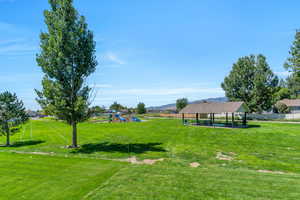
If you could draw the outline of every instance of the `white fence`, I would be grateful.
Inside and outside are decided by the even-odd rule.
[[[291,120],[296,119],[300,119],[300,113],[294,113],[290,114],[247,114],[247,118],[251,119],[264,120],[274,120],[279,119],[277,120],[284,119],[289,119]],[[183,116],[180,114],[160,114],[161,117],[171,117],[180,118]],[[227,114],[223,113],[221,114],[215,114],[215,117],[218,118],[225,118]],[[195,114],[185,114],[185,118],[194,118],[196,117]],[[243,118],[243,114],[241,114],[235,113],[235,117],[236,119],[238,118],[242,119]],[[229,119],[231,118],[231,114],[229,113],[228,115]],[[206,118],[209,116],[206,116],[202,118]]]
[[[300,119],[300,113],[295,113],[291,114],[248,114],[248,117],[252,119],[270,120],[279,119]]]
[[[251,119],[264,120],[274,120],[279,119],[277,120],[284,119],[289,119],[291,120],[296,119],[300,119],[300,113],[282,114],[277,114],[274,113],[270,114],[247,114],[247,118]],[[217,114],[214,116],[219,117],[223,117],[223,118],[227,115],[223,114]],[[243,116],[239,114],[235,114],[236,118],[238,115],[241,119]],[[228,116],[231,117],[230,113]]]

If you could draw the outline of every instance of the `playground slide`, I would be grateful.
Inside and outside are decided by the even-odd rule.
[[[125,122],[128,121],[124,118],[120,116],[118,118],[121,122]]]
[[[141,120],[140,119],[136,117],[132,117],[131,120],[134,122],[141,122]]]

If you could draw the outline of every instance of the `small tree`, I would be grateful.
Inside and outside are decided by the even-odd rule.
[[[16,133],[21,129],[21,125],[25,123],[28,119],[24,106],[22,101],[17,98],[16,94],[13,94],[9,92],[5,92],[0,94],[0,133],[4,136],[6,136],[6,146],[10,146],[10,136]]]
[[[285,114],[286,113],[290,113],[290,111],[289,107],[285,104],[279,102],[279,103],[276,104],[273,109],[274,113],[281,113]]]
[[[188,105],[188,99],[186,98],[180,98],[182,99],[177,99],[176,104],[176,108],[178,112]]]
[[[93,116],[99,116],[103,113],[105,112],[105,108],[103,107],[98,106],[94,106],[90,108],[90,111]]]
[[[137,113],[140,114],[145,114],[146,113],[146,109],[145,104],[141,102],[141,104],[140,102],[137,106]]]
[[[118,111],[122,111],[120,110],[124,109],[126,108],[117,102],[115,102],[108,108],[111,110]]]
[[[89,106],[90,105],[89,98],[91,88],[86,85],[85,81],[88,76],[95,71],[97,64],[95,53],[95,44],[92,33],[88,28],[84,17],[79,15],[73,5],[73,0],[49,0],[50,6],[50,10],[44,11],[45,22],[49,31],[40,34],[40,42],[41,52],[37,57],[37,63],[41,68],[45,75],[42,81],[42,91],[36,91],[38,97],[37,101],[45,111],[68,123],[72,128],[72,144],[70,147],[77,148],[77,124],[86,120],[90,117]]]

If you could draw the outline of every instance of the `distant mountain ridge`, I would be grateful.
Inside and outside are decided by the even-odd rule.
[[[210,98],[189,102],[189,104],[193,104],[200,103],[204,101],[211,102],[226,102],[229,100],[225,97],[218,97],[216,98]],[[159,106],[155,106],[149,107],[146,109],[151,110],[172,110],[176,109],[176,103],[171,103],[173,104],[168,104]]]

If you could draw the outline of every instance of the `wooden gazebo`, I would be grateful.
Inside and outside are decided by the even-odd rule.
[[[195,125],[217,126],[232,127],[247,127],[247,112],[248,110],[246,104],[243,102],[205,102],[201,103],[195,104],[190,104],[188,105],[180,111],[180,114],[182,114],[182,120],[185,125],[186,123],[188,118],[184,118],[188,115],[191,116],[192,113],[195,118],[196,122],[192,124]],[[225,118],[225,122],[217,123],[216,124],[215,117],[216,114],[222,118]],[[235,122],[235,114],[239,114],[239,116],[241,119],[241,126],[239,126],[237,119]],[[200,118],[200,116],[207,116],[205,117],[209,120],[205,120],[202,124]],[[231,115],[231,119],[229,123],[229,115]]]

